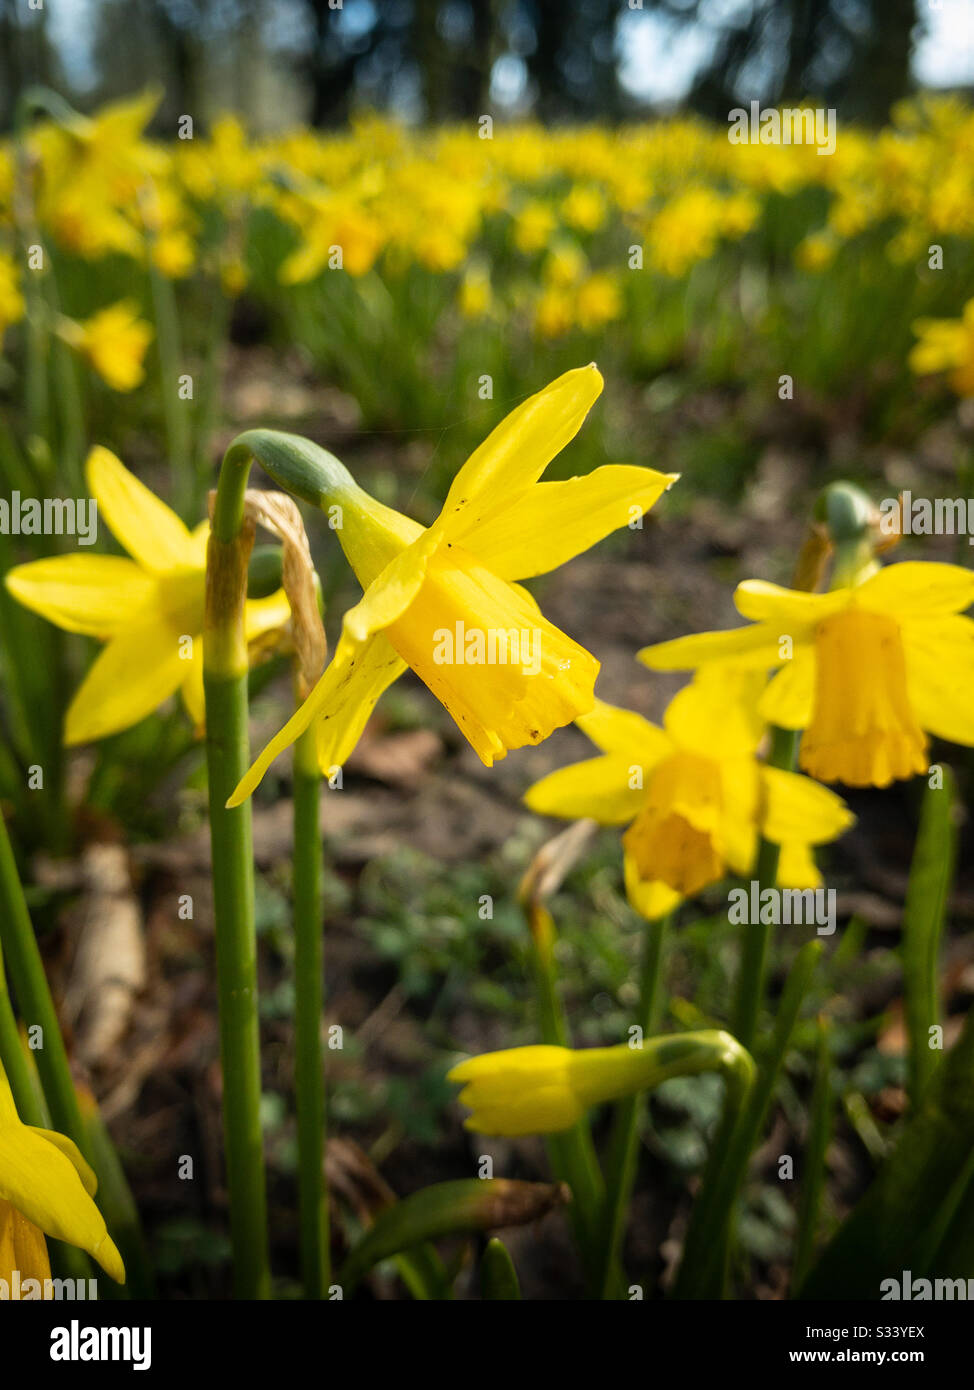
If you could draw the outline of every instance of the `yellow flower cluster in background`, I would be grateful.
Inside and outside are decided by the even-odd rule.
[[[23,315],[23,275],[14,247],[28,229],[17,226],[15,209],[29,207],[40,234],[56,250],[92,263],[122,256],[178,281],[200,271],[215,275],[228,299],[240,293],[254,272],[246,229],[255,210],[275,218],[283,234],[272,271],[280,285],[301,285],[337,267],[357,278],[377,269],[388,279],[414,268],[455,277],[458,310],[467,318],[525,310],[536,334],[553,340],[575,327],[591,332],[624,315],[626,271],[638,246],[641,267],[676,280],[758,226],[769,200],[821,189],[828,199],[795,253],[798,266],[813,273],[830,266],[840,245],[870,228],[882,227],[892,260],[920,258],[937,237],[969,238],[974,230],[974,112],[951,98],[903,103],[891,127],[876,134],[843,127],[833,155],[821,157],[814,145],[735,145],[724,127],[686,117],[615,128],[548,129],[534,125],[409,130],[375,116],[361,118],[340,134],[298,130],[252,140],[233,116],[220,118],[209,131],[163,142],[146,137],[159,97],[151,91],[106,107],[93,117],[39,121],[27,136],[25,160],[11,140],[0,146],[0,332]],[[502,263],[503,276],[483,272]]]

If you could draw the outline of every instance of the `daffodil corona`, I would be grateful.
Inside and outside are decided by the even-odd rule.
[[[64,740],[72,746],[111,735],[142,720],[179,689],[196,728],[204,724],[202,638],[208,522],[189,532],[180,519],[105,448],[95,447],[85,463],[87,480],[101,516],[132,558],[75,554],[52,557],[13,568],[6,577],[7,588],[19,602],[66,630],[98,638],[107,643],[69,705]],[[290,610],[282,590],[265,599],[249,601],[246,606],[246,637],[253,643],[287,624]]]
[[[589,653],[545,619],[529,594],[514,581],[546,573],[650,508],[675,477],[636,466],[606,466],[565,482],[538,482],[548,463],[576,434],[603,386],[599,371],[593,365],[568,372],[508,414],[455,476],[439,518],[428,529],[371,499],[349,479],[340,492],[327,500],[341,509],[340,544],[366,593],[346,615],[335,656],[308,700],[265,749],[230,800],[236,805],[251,793],[274,758],[314,723],[321,769],[340,765],[353,749],[380,694],[410,666],[452,715],[460,729],[487,767],[513,749],[538,742],[592,707],[598,663]],[[443,655],[455,637],[452,657]],[[532,659],[523,659],[526,640]]]
[[[529,789],[524,801],[535,812],[573,819],[589,817],[604,825],[628,825],[623,838],[627,892],[634,907],[648,919],[659,917],[731,871],[742,876],[752,872],[760,836],[780,845],[779,882],[784,887],[811,888],[821,882],[809,847],[835,839],[853,822],[840,797],[802,776],[766,765],[757,754],[765,729],[755,707],[761,676],[738,679],[724,672],[718,679],[698,678],[670,701],[661,729],[637,714],[601,703],[576,722],[602,751],[601,756],[553,772]]]
[[[98,1185],[94,1174],[72,1141],[59,1133],[22,1124],[19,1118],[7,1077],[0,1064],[0,1278],[9,1288],[15,1272],[22,1286],[29,1280],[43,1281],[51,1276],[45,1234],[86,1250],[112,1279],[123,1284],[126,1276],[122,1260],[93,1199]]]
[[[817,779],[878,788],[926,771],[929,763],[928,733],[967,746],[974,745],[974,709],[969,698],[974,670],[974,621],[962,615],[974,600],[974,573],[954,565],[904,561],[875,571],[858,584],[822,594],[805,593],[754,580],[741,583],[734,597],[739,613],[754,621],[750,627],[685,637],[644,649],[639,658],[656,670],[745,667],[756,670],[780,668],[766,688],[759,707],[762,718],[785,729],[802,730],[799,765]]]

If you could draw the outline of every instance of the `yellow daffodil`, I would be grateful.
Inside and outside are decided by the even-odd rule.
[[[98,1184],[94,1174],[74,1143],[63,1135],[21,1123],[6,1074],[0,1064],[0,1278],[9,1286],[16,1270],[22,1287],[28,1279],[42,1282],[51,1277],[45,1235],[68,1243],[88,1252],[114,1281],[125,1283],[124,1265],[93,1199]]]
[[[644,649],[639,658],[655,670],[673,670],[742,664],[753,670],[780,667],[763,694],[759,713],[770,723],[803,733],[799,765],[817,779],[857,786],[883,786],[928,770],[928,733],[964,745],[974,745],[974,710],[970,698],[974,666],[974,621],[962,615],[974,600],[974,573],[942,563],[904,562],[881,568],[856,585],[821,594],[798,592],[753,579],[740,584],[734,597],[739,613],[754,621],[750,627],[685,637]]]
[[[562,1046],[534,1045],[488,1053],[462,1061],[448,1073],[448,1080],[463,1085],[458,1099],[473,1112],[464,1122],[467,1129],[492,1135],[511,1136],[557,1132],[574,1126],[591,1106],[649,1089],[672,1077],[714,1070],[732,1071],[749,1080],[753,1065],[746,1053],[731,1035],[715,1029],[701,1032],[643,1040],[641,1046],[622,1045],[576,1051]]]
[[[460,311],[464,318],[474,320],[484,318],[490,313],[492,306],[492,295],[490,279],[486,267],[478,263],[468,267],[461,282],[458,300]]]
[[[553,772],[529,789],[524,801],[534,812],[573,819],[589,817],[604,825],[629,825],[623,838],[627,892],[634,907],[648,918],[657,918],[731,871],[744,877],[752,872],[760,835],[781,846],[778,881],[785,887],[806,888],[821,882],[809,848],[837,838],[853,821],[840,798],[807,778],[763,764],[756,754],[764,732],[750,678],[737,682],[723,671],[718,678],[699,678],[676,695],[667,708],[662,729],[635,713],[598,702],[592,712],[576,721],[603,755]]]
[[[132,390],[144,379],[144,357],[153,335],[152,327],[138,316],[138,308],[132,301],[122,301],[99,311],[83,322],[62,319],[58,325],[59,335],[83,356],[112,389],[123,393]]]
[[[961,319],[919,319],[913,327],[920,339],[910,353],[909,361],[912,370],[918,374],[928,374],[948,370],[950,384],[957,394],[964,397],[974,396],[974,297],[965,304]]]
[[[73,699],[67,713],[65,739],[70,746],[105,737],[139,722],[179,689],[197,729],[204,723],[202,640],[208,522],[190,533],[181,520],[107,450],[96,446],[86,461],[86,477],[100,515],[132,558],[78,554],[63,555],[16,566],[6,577],[7,588],[19,602],[66,630],[99,638],[107,642]],[[282,590],[267,598],[247,602],[245,620],[248,643],[286,625],[290,611]]]
[[[545,619],[529,594],[513,581],[547,573],[653,505],[674,477],[640,467],[607,466],[564,482],[538,482],[546,466],[575,435],[603,386],[599,371],[592,365],[568,372],[511,412],[467,461],[453,480],[441,514],[429,529],[372,500],[351,482],[340,498],[343,524],[336,534],[366,594],[346,615],[335,655],[309,699],[265,749],[231,799],[234,805],[251,793],[274,758],[314,722],[321,768],[341,764],[355,745],[380,694],[410,665],[451,714],[487,767],[513,749],[538,742],[591,707],[598,663],[590,654]]]
[[[19,321],[24,316],[25,302],[21,291],[19,270],[13,258],[4,252],[0,252],[0,345],[8,327]]]

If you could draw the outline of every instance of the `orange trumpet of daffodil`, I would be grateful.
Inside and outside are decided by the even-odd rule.
[[[342,763],[354,747],[381,693],[410,666],[443,704],[487,767],[513,749],[538,742],[592,707],[598,661],[544,618],[531,596],[514,581],[546,573],[650,508],[676,476],[636,466],[605,466],[567,481],[539,482],[543,470],[578,431],[604,384],[595,365],[567,372],[510,413],[465,463],[454,479],[440,515],[428,529],[371,499],[348,478],[341,491],[341,544],[365,594],[346,615],[334,658],[308,699],[262,753],[229,800],[236,806],[253,791],[273,759],[314,723],[319,762],[324,771]]]
[[[191,533],[180,519],[105,448],[95,447],[86,460],[86,478],[101,517],[132,558],[83,554],[60,555],[15,567],[6,576],[7,588],[19,602],[65,630],[99,638],[106,643],[70,704],[66,717],[65,742],[72,746],[111,735],[142,720],[178,690],[197,729],[204,724],[202,639],[208,523],[204,522]],[[290,611],[283,590],[264,599],[247,601],[245,623],[249,643],[287,624]]]
[[[839,797],[805,777],[767,765],[757,755],[766,728],[757,714],[755,682],[723,673],[717,678],[699,678],[673,697],[660,728],[638,714],[601,703],[576,722],[602,752],[598,757],[555,771],[530,788],[523,799],[534,812],[573,819],[587,817],[605,825],[628,825],[623,838],[626,887],[631,903],[645,918],[656,919],[730,872],[745,876],[753,871],[760,836],[781,846],[778,876],[781,887],[808,888],[821,882],[809,847],[838,838],[854,819]]]

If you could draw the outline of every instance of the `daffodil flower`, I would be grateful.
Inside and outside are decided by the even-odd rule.
[[[51,1277],[45,1235],[66,1242],[88,1252],[114,1281],[125,1283],[124,1265],[93,1199],[98,1184],[95,1176],[73,1141],[58,1133],[25,1125],[20,1121],[6,1074],[0,1064],[0,1277],[9,1285],[13,1271],[19,1271],[22,1284],[28,1279],[43,1280]]]
[[[644,1040],[639,1048],[624,1045],[578,1050],[552,1045],[532,1045],[488,1053],[462,1061],[449,1072],[447,1079],[463,1086],[458,1099],[473,1112],[464,1122],[467,1129],[500,1137],[558,1132],[576,1125],[589,1107],[649,1089],[670,1078],[714,1069],[732,1073],[747,1085],[754,1069],[750,1057],[735,1039],[719,1029]]]
[[[742,664],[754,670],[780,667],[763,694],[759,712],[768,722],[790,730],[803,730],[799,766],[819,780],[878,787],[928,771],[928,733],[965,746],[974,745],[974,708],[969,697],[974,676],[974,621],[962,615],[974,600],[974,573],[960,567],[942,563],[900,562],[875,571],[861,583],[822,594],[805,593],[754,580],[741,583],[734,596],[739,613],[754,621],[750,627],[685,637],[644,649],[639,658],[655,670],[673,670]]]
[[[138,317],[138,306],[132,301],[125,300],[103,308],[82,323],[61,317],[57,324],[58,335],[82,356],[112,389],[121,392],[131,391],[141,383],[144,377],[144,356],[153,335],[152,325]]]
[[[607,466],[564,482],[538,482],[546,466],[575,435],[604,384],[594,365],[568,372],[510,413],[466,462],[453,481],[440,516],[428,529],[371,499],[350,481],[338,500],[342,508],[341,545],[365,592],[361,601],[345,615],[336,654],[309,698],[264,750],[230,800],[236,806],[251,793],[274,758],[315,722],[319,763],[324,770],[341,764],[353,749],[381,693],[410,666],[443,704],[487,767],[513,749],[537,743],[593,706],[597,660],[544,618],[530,594],[513,581],[546,573],[650,508],[675,478],[643,467]],[[517,660],[503,660],[513,652],[512,636],[521,641]],[[490,664],[491,638],[499,660]],[[532,648],[532,660],[525,661],[524,642]],[[452,659],[443,658],[456,636]],[[472,637],[474,657],[465,655]]]
[[[778,881],[784,887],[816,887],[821,881],[809,848],[837,838],[854,820],[839,797],[805,777],[764,764],[757,755],[765,731],[748,678],[735,684],[731,673],[721,673],[719,679],[699,678],[677,694],[667,708],[662,729],[636,713],[598,702],[592,712],[578,719],[579,726],[602,751],[600,756],[553,772],[529,789],[524,801],[534,812],[572,819],[588,817],[604,825],[628,825],[623,838],[626,887],[632,905],[647,919],[657,918],[731,871],[744,877],[752,872],[760,836],[781,846]]]
[[[202,639],[208,523],[204,522],[191,533],[180,519],[107,450],[96,446],[86,461],[86,477],[100,515],[132,558],[76,554],[62,555],[17,566],[6,575],[6,586],[18,601],[65,630],[95,637],[106,643],[70,704],[66,717],[65,742],[71,746],[106,737],[139,722],[180,689],[187,709],[197,729],[204,724]],[[288,623],[289,609],[282,590],[264,599],[247,602],[245,621],[249,643]]]
[[[974,396],[974,297],[965,304],[962,317],[958,319],[918,319],[913,326],[918,339],[909,356],[910,368],[917,374],[928,374],[948,370],[950,384],[956,393],[963,397]]]

